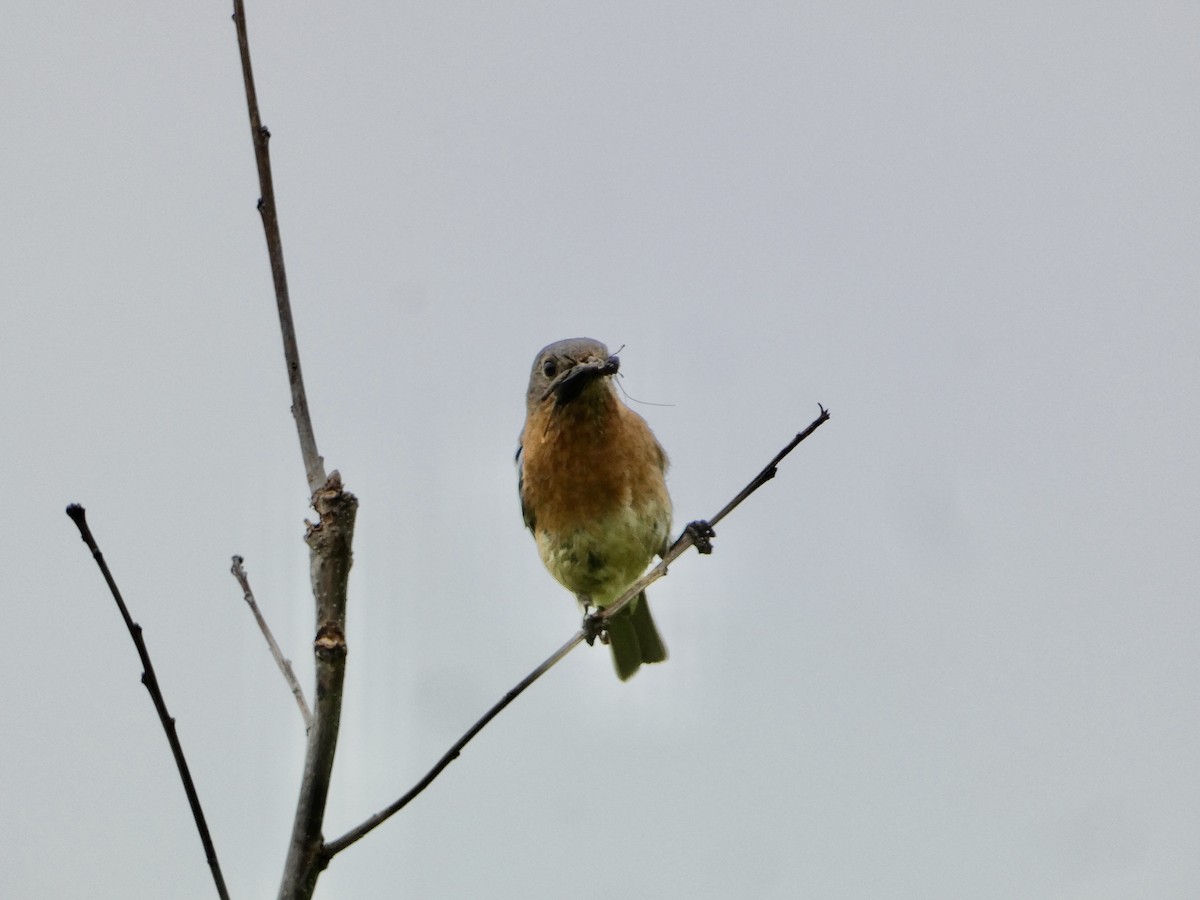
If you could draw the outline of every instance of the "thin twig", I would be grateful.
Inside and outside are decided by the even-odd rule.
[[[277,303],[292,401],[292,410],[298,432],[310,493],[315,493],[326,481],[324,462],[318,452],[306,397],[290,301],[269,156],[270,131],[262,125],[258,106],[242,0],[234,0],[233,18],[236,28],[260,189],[259,209],[265,234]]]
[[[324,866],[335,855],[359,840],[413,800],[456,758],[475,735],[518,696],[577,646],[589,637],[590,626],[579,631],[521,681],[469,728],[466,732],[413,787],[394,802],[343,835],[325,844],[321,852]],[[700,540],[705,545],[698,548],[702,552],[708,552],[707,540],[713,536],[711,525],[719,521],[775,475],[778,464],[801,442],[831,416],[822,405],[819,417],[800,433],[728,504],[710,520],[689,525],[656,566],[634,583],[613,603],[597,615],[604,621],[628,604],[647,587],[666,575],[670,564]]]
[[[285,658],[257,604],[248,580],[248,576],[243,566],[244,559],[239,555],[233,555],[231,571],[243,591],[244,599],[253,614],[262,633],[267,642],[272,655],[295,698],[307,730],[312,725],[312,716],[301,687],[294,673],[290,661]]]
[[[91,552],[110,590],[137,650],[143,667],[142,682],[150,695],[171,748],[204,850],[219,897],[225,900],[229,898],[216,853],[176,729],[174,718],[170,716],[143,638],[141,626],[133,621],[118,588],[86,521],[86,510],[78,504],[70,504],[65,511],[79,529],[81,537]]]

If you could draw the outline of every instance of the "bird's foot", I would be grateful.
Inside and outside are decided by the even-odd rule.
[[[705,520],[696,520],[686,526],[685,530],[692,538],[693,543],[699,553],[707,555],[713,552],[712,540],[715,536],[715,532],[712,526]]]
[[[589,604],[585,609],[582,627],[587,642],[591,647],[597,638],[605,645],[609,643],[605,620],[601,610],[597,609],[591,609]]]

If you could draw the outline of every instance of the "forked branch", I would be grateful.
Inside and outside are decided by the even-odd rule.
[[[326,476],[324,462],[319,455],[308,409],[291,309],[268,148],[270,133],[262,124],[254,81],[243,0],[234,0],[234,18],[260,189],[259,208],[264,228],[277,303],[294,415],[312,502],[320,517],[318,523],[310,525],[306,539],[310,547],[311,576],[316,607],[316,635],[313,647],[316,679],[312,722],[308,732],[305,765],[279,897],[283,900],[308,900],[324,865],[322,825],[339,729],[346,654],[345,629],[347,586],[357,501],[343,486],[337,471]]]

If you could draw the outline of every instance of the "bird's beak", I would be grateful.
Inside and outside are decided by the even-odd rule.
[[[553,395],[559,404],[565,404],[575,399],[589,383],[602,377],[614,375],[619,371],[619,357],[610,356],[605,359],[588,360],[571,367],[554,379],[543,394],[542,401]]]

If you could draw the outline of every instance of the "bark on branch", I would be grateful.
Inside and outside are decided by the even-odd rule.
[[[316,637],[314,643],[316,682],[312,725],[309,730],[305,765],[285,870],[279,894],[280,900],[306,900],[311,897],[318,878],[328,861],[323,851],[322,824],[332,771],[339,728],[347,647],[345,637],[346,603],[348,576],[352,561],[351,547],[357,507],[357,498],[342,489],[340,475],[335,471],[312,499],[320,521],[309,524],[306,539],[311,551],[311,577],[316,606]]]

